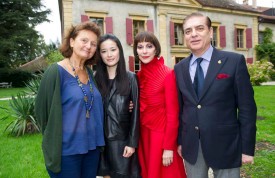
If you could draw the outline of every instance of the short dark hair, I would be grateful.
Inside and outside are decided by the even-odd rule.
[[[211,19],[207,16],[203,15],[203,14],[198,12],[194,12],[194,13],[189,14],[191,15],[186,16],[185,20],[184,18],[183,26],[184,26],[185,22],[191,18],[194,17],[205,17],[206,19],[206,25],[208,26],[209,30],[212,25]]]
[[[74,39],[78,36],[79,32],[83,30],[87,30],[92,32],[95,33],[98,38],[100,37],[101,31],[100,33],[100,29],[95,23],[88,21],[87,22],[83,22],[74,26],[72,25],[67,31],[64,37],[61,45],[59,49],[62,55],[67,58],[70,58],[73,52],[73,50],[70,45],[70,40],[71,38]],[[93,61],[95,54],[93,57],[85,62],[85,64],[90,64],[91,62],[92,59]]]
[[[97,69],[95,76],[95,79],[98,85],[99,89],[101,93],[104,97],[108,94],[110,87],[109,89],[108,83],[109,77],[106,64],[103,61],[100,54],[100,46],[103,42],[107,40],[111,40],[116,43],[117,46],[119,50],[119,59],[116,70],[116,79],[115,77],[116,86],[120,95],[127,95],[129,91],[129,81],[126,69],[126,67],[124,55],[123,48],[119,39],[115,36],[111,34],[105,34],[99,38],[96,54],[97,58],[97,65],[96,69]]]
[[[148,42],[152,43],[155,47],[156,48],[156,52],[155,56],[159,57],[161,52],[161,47],[159,41],[155,35],[151,32],[145,31],[138,33],[135,37],[134,41],[133,50],[134,55],[137,61],[138,60],[139,60],[137,52],[137,44],[140,42]]]

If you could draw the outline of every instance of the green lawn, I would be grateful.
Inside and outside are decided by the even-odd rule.
[[[7,133],[3,133],[5,127],[11,120],[0,121],[0,178],[48,178],[45,168],[41,148],[41,140],[42,138],[40,134],[23,136],[18,138],[10,137]],[[255,158],[255,163],[252,165],[247,165],[242,167],[242,177],[249,178],[270,178],[275,177],[275,108],[274,110],[275,102],[275,86],[262,86],[258,87],[254,87],[256,103],[257,103],[259,120],[257,120],[257,142]],[[9,96],[9,94],[16,94],[14,90],[7,89],[4,90],[0,89],[0,98]],[[8,101],[0,101],[0,106],[8,106]],[[0,109],[0,117],[6,116],[4,112]],[[9,91],[7,95],[5,91]],[[17,90],[21,91],[22,89]]]
[[[7,133],[4,133],[5,126],[12,120],[10,119],[6,120],[0,120],[0,162],[0,177],[7,178],[48,178],[48,176],[45,169],[44,162],[42,154],[41,145],[41,141],[42,137],[41,134],[29,135],[24,136],[19,138],[9,136]],[[8,101],[0,101],[0,106],[8,107]],[[0,117],[7,115],[0,108]]]
[[[245,174],[245,178],[250,178],[248,177],[257,178],[268,178],[275,177],[275,108],[274,110],[275,102],[275,86],[259,86],[255,87],[254,86],[256,105],[257,103],[257,114],[259,118],[257,121],[257,143],[256,148],[255,161],[254,165],[248,165],[243,167],[242,169]]]
[[[15,95],[19,92],[28,90],[25,88],[0,88],[0,98],[11,97],[13,95]]]

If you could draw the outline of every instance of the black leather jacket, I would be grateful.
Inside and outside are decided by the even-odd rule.
[[[122,96],[118,93],[115,80],[114,82],[109,95],[105,99],[104,103],[105,113],[105,120],[104,124],[105,138],[109,140],[127,140],[127,146],[134,147],[136,148],[138,144],[139,134],[139,95],[137,79],[136,74],[128,71],[127,73],[129,80],[130,87],[131,91],[129,95]],[[129,104],[131,100],[134,105],[133,111],[129,113]]]

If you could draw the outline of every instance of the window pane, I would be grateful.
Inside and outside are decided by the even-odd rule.
[[[134,20],[133,21],[133,37],[134,37],[140,32],[144,31],[145,29],[145,22],[144,21]]]
[[[175,43],[177,45],[183,45],[183,40],[184,42],[183,37],[183,33],[182,24],[179,24],[175,23],[174,26],[175,31],[174,29],[174,31],[175,35],[174,33]]]
[[[263,43],[264,33],[263,32],[259,32],[259,36],[257,37],[259,37],[258,41],[259,45],[261,43]]]
[[[135,68],[134,69],[136,74],[140,69],[140,61],[137,59],[135,59],[135,67],[134,65]]]
[[[90,16],[90,21],[91,21],[97,24],[101,31],[101,34],[104,34],[104,26],[103,22],[104,24],[104,19],[103,18],[91,17]]]
[[[175,64],[176,64],[182,60],[183,59],[185,58],[183,57],[176,57],[175,60]]]
[[[245,46],[243,45],[244,39],[243,40],[244,37],[244,33],[243,35],[244,31],[243,29],[237,29],[237,46],[238,48],[242,48]]]
[[[214,26],[212,27],[213,29],[213,37],[211,41],[212,46],[217,47],[217,34],[218,36],[217,31],[218,28]]]

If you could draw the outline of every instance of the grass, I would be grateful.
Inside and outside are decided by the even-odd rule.
[[[12,97],[10,96],[15,95],[16,95],[16,94],[21,91],[25,91],[28,89],[24,88],[0,88],[0,98]]]
[[[255,87],[254,86],[255,98],[257,106],[257,114],[259,119],[257,121],[257,140],[255,158],[255,163],[252,165],[246,165],[242,167],[242,171],[245,172],[244,177],[247,178],[270,178],[275,177],[275,119],[275,112],[274,108],[275,104],[275,86],[259,86]]]
[[[41,142],[42,138],[41,134],[29,135],[17,138],[11,137],[6,133],[3,133],[5,127],[12,119],[7,119],[9,120],[0,121],[0,143],[1,147],[0,150],[0,177],[11,178],[28,178],[32,177],[47,178],[48,176],[45,169],[41,146]],[[261,86],[257,87],[254,87],[256,101],[258,109],[258,115],[261,119],[257,119],[257,143],[255,157],[255,163],[252,165],[244,165],[241,169],[243,178],[270,178],[275,177],[275,112],[274,108],[275,104],[275,86]],[[7,89],[3,90],[0,89],[0,98],[9,96],[6,92],[9,93],[16,94],[14,90]],[[8,107],[8,101],[0,101],[0,106]],[[0,118],[6,114],[0,109]],[[22,89],[18,89],[20,92]]]
[[[37,177],[42,178],[48,178],[47,172],[46,172],[41,148],[41,144],[42,138],[41,134],[28,135],[21,137],[12,137],[7,134],[9,133],[4,133],[4,130],[7,124],[13,120],[10,118],[6,120],[0,120],[0,143],[1,147],[0,152],[1,157],[0,160],[0,177],[7,178],[33,178]],[[0,105],[4,107],[8,107],[8,100],[4,101],[0,101]],[[0,117],[7,115],[0,109]]]

